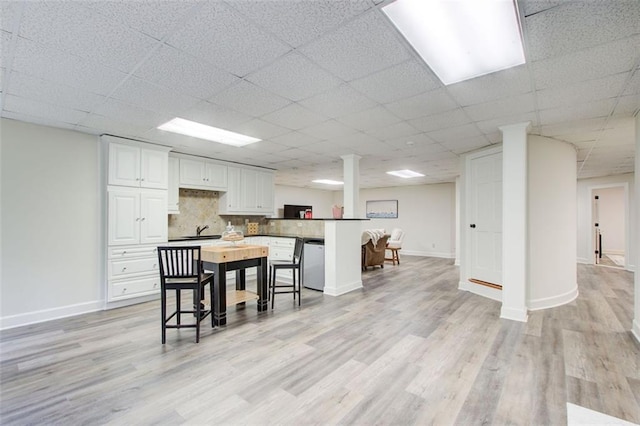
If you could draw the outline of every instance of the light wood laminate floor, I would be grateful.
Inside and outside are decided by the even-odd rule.
[[[336,298],[304,288],[301,308],[287,295],[277,296],[275,310],[257,315],[254,304],[248,303],[246,309],[230,308],[228,326],[214,329],[204,327],[199,345],[194,343],[194,329],[168,330],[166,346],[160,343],[159,301],[4,331],[1,335],[1,424],[320,424],[415,424],[420,425],[479,424],[566,425],[568,402],[640,424],[640,349],[630,333],[632,317],[632,273],[617,269],[578,265],[580,296],[573,304],[531,313],[528,324],[499,319],[500,303],[457,290],[458,271],[451,260],[402,256],[402,264],[363,272],[364,289]]]

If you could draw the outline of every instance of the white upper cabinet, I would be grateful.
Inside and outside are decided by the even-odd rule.
[[[228,167],[228,188],[226,193],[221,194],[219,208],[221,214],[264,215],[272,215],[274,203],[274,185],[273,172],[246,168]]]
[[[111,142],[109,145],[109,163],[108,181],[109,185],[162,189],[167,189],[168,179],[167,175],[168,169],[168,150],[149,148],[144,148],[137,145],[122,144]]]
[[[200,160],[180,158],[179,163],[180,175],[179,186],[184,188],[225,191],[227,190],[227,166],[212,162]]]

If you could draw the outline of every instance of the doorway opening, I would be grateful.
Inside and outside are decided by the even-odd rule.
[[[628,252],[627,231],[628,227],[627,214],[627,189],[625,185],[612,185],[603,187],[595,187],[591,189],[592,211],[592,231],[593,263],[597,265],[616,268],[626,269]]]

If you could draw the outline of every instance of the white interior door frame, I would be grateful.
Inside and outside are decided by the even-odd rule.
[[[627,182],[618,182],[614,183],[588,186],[589,207],[587,214],[589,226],[590,238],[588,239],[590,264],[595,264],[595,238],[593,238],[594,226],[594,216],[593,207],[594,191],[600,189],[607,189],[611,188],[622,187],[624,191],[624,212],[625,234],[625,269],[629,271],[630,258],[629,260],[630,246],[630,221],[629,186]]]

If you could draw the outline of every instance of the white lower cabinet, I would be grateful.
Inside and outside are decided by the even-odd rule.
[[[160,288],[160,281],[158,264],[157,247],[154,245],[140,245],[136,246],[127,246],[109,247],[108,252],[108,301],[112,302],[124,299],[149,295],[157,293]]]

